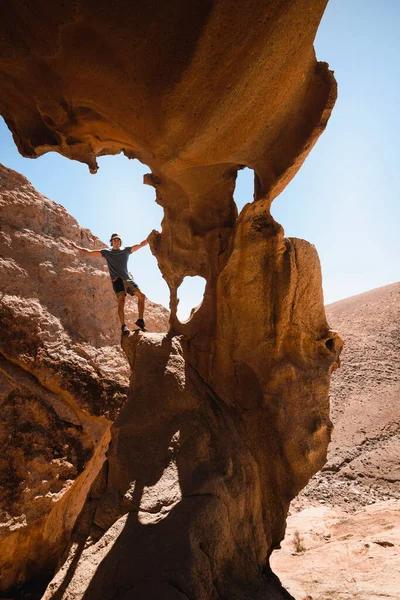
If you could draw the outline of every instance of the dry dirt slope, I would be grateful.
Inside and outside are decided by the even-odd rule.
[[[326,308],[329,321],[332,327],[339,331],[345,342],[342,368],[334,374],[331,391],[332,417],[335,427],[327,464],[322,472],[318,473],[292,505],[292,514],[288,521],[286,537],[281,550],[273,554],[272,567],[290,592],[298,600],[377,600],[382,598],[394,600],[400,598],[400,435],[400,282],[331,304]]]
[[[400,283],[395,283],[329,305],[326,310],[331,327],[339,331],[345,342],[342,358],[342,367],[333,375],[331,390],[331,417],[335,427],[328,455],[328,462],[322,473],[316,475],[302,494],[302,498],[316,499],[353,508],[380,500],[400,497]]]

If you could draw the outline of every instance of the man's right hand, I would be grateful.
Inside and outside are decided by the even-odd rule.
[[[87,254],[92,256],[101,257],[102,255],[100,251],[98,250],[90,250],[79,246],[74,242],[70,240],[66,240],[66,245],[84,254]]]

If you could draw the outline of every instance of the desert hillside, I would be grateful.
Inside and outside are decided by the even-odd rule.
[[[342,354],[342,367],[333,374],[331,385],[331,419],[335,427],[328,453],[328,461],[322,472],[316,475],[302,493],[300,499],[321,500],[350,509],[395,497],[400,500],[400,283],[395,283],[326,306],[328,321],[333,329],[337,330],[345,342]]]
[[[400,580],[400,435],[400,283],[395,283],[326,306],[328,320],[333,328],[339,331],[345,342],[342,358],[342,367],[333,375],[331,389],[331,417],[335,427],[325,467],[315,476],[292,504],[285,538],[280,551],[274,553],[272,560],[273,568],[289,591],[296,599],[319,600],[376,600],[383,597],[394,600],[399,598]]]

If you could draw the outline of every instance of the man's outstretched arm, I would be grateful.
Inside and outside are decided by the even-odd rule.
[[[144,240],[140,243],[132,246],[131,249],[131,253],[132,253],[138,250],[148,244],[147,238],[146,240]]]
[[[68,241],[67,244],[68,245],[73,248],[84,254],[89,254],[93,256],[102,256],[100,250],[91,250],[81,247],[80,247],[72,241]]]

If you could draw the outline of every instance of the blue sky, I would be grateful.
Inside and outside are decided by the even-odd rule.
[[[330,0],[315,41],[317,59],[327,62],[334,71],[339,87],[339,96],[327,128],[295,178],[272,205],[273,217],[284,226],[286,235],[307,239],[317,247],[322,265],[325,301],[328,303],[399,280],[400,172],[398,154],[400,131],[399,97],[400,93],[399,62],[400,1]],[[4,122],[0,118],[0,163],[24,174],[40,192],[64,206],[78,221],[106,242],[111,231],[119,231],[127,244],[141,241],[153,228],[159,229],[163,211],[154,201],[154,190],[141,182],[149,168],[120,156],[100,157],[97,175],[90,175],[87,167],[52,153],[34,160],[20,157]],[[145,248],[131,257],[130,270],[147,296],[168,307],[168,289],[149,250]],[[183,318],[201,299],[202,286],[190,278],[181,295],[180,311]],[[239,174],[235,195],[239,209],[253,198],[253,172],[246,170]]]

